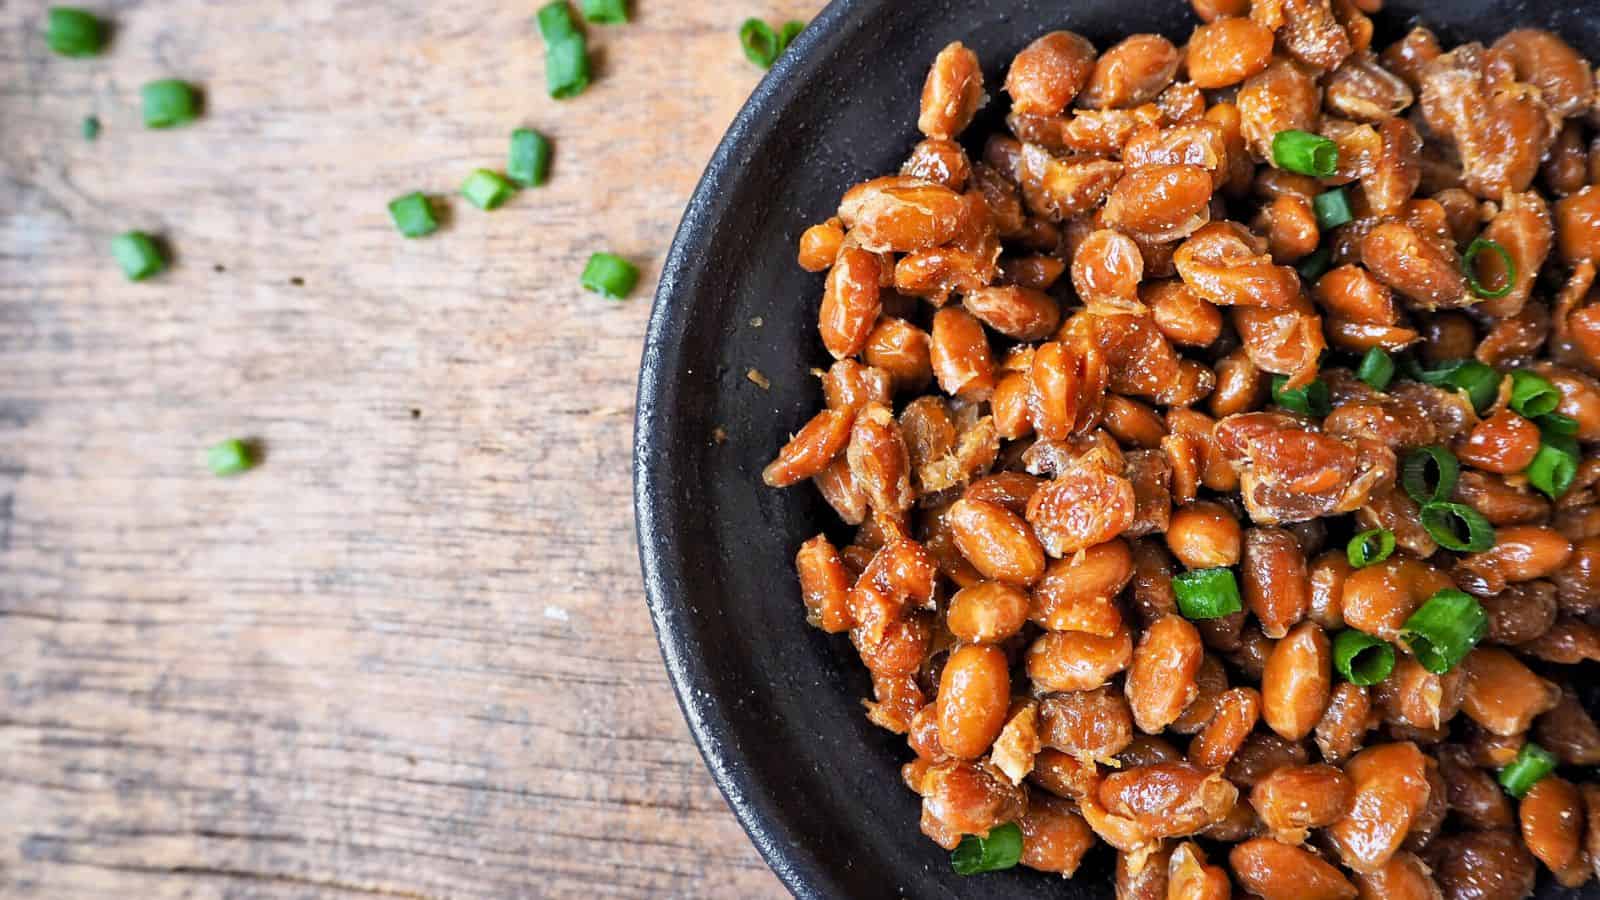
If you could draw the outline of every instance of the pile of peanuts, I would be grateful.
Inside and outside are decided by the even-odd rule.
[[[1563,886],[1583,885],[1600,867],[1600,783],[1582,783],[1600,759],[1600,731],[1572,688],[1576,666],[1600,657],[1600,298],[1590,299],[1600,250],[1600,106],[1593,67],[1554,33],[1525,29],[1448,51],[1422,26],[1379,53],[1370,43],[1379,0],[1193,0],[1202,21],[1184,47],[1141,33],[1103,51],[1067,30],[1044,34],[1014,58],[1005,81],[1007,133],[957,140],[990,99],[976,54],[954,42],[934,60],[922,93],[918,142],[900,172],[859,184],[799,240],[799,265],[827,275],[819,314],[820,341],[834,360],[821,377],[825,404],[763,472],[774,488],[810,481],[854,536],[806,540],[795,558],[809,623],[848,638],[872,676],[867,717],[910,743],[903,781],[922,798],[921,831],[947,850],[1020,828],[1022,865],[1070,877],[1097,843],[1115,848],[1118,898],[1519,898],[1532,894],[1542,866]],[[1401,483],[1403,460],[1423,446],[1447,447],[1461,465],[1450,499],[1494,525],[1494,545],[1474,553],[1442,549]],[[1582,449],[1571,485],[1549,497],[1528,484],[1542,430],[1509,402],[1513,371],[1535,373],[1551,385]],[[1488,617],[1479,643],[1449,672],[1430,671],[1400,638],[1403,625],[1431,596],[1464,590]],[[1402,375],[1380,390],[1352,370],[1374,348],[1416,368],[1476,359],[1504,378],[1485,409],[1459,390]],[[1172,584],[1182,573],[1224,567],[1236,574],[1243,609],[1217,618],[1185,617]],[[1393,672],[1368,687],[1337,676],[1330,641],[1351,629],[1395,645]],[[1337,169],[1321,178],[1276,166],[1274,138],[1291,130],[1323,136],[1338,146]],[[1496,779],[1533,742],[1561,764],[1519,797]],[[1366,528],[1394,536],[1393,556],[1355,566],[1344,541]],[[1276,391],[1326,389],[1325,415],[1283,409]],[[1316,198],[1342,186],[1349,220],[1323,227]],[[1462,251],[1484,238],[1505,250],[1465,267]]]

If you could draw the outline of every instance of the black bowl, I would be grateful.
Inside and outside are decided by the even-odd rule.
[[[849,642],[807,628],[791,562],[798,544],[834,520],[809,485],[781,491],[764,488],[758,474],[782,443],[821,406],[819,386],[809,370],[829,360],[814,331],[823,278],[795,266],[796,241],[804,228],[831,215],[843,190],[860,180],[895,170],[915,142],[918,99],[927,66],[945,43],[960,39],[982,58],[992,101],[975,133],[1003,116],[1002,74],[1014,53],[1045,31],[1072,28],[1104,48],[1126,34],[1155,30],[1181,43],[1197,22],[1183,0],[991,0],[969,4],[940,0],[836,0],[816,19],[757,89],[724,138],[691,201],[665,265],[644,349],[635,437],[635,509],[646,590],[665,660],[689,725],[717,782],[763,857],[798,897],[1111,897],[1109,853],[1095,854],[1071,883],[1022,868],[969,880],[953,874],[946,854],[918,832],[918,800],[900,782],[898,767],[909,758],[903,739],[869,725],[859,702],[870,686]],[[1593,58],[1600,57],[1600,15],[1573,0],[1455,1],[1392,0],[1379,20],[1381,42],[1398,36],[1418,13],[1448,42],[1489,38],[1522,24],[1552,28]],[[771,380],[764,390],[746,376],[753,369]]]

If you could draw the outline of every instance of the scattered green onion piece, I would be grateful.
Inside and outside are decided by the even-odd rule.
[[[1541,445],[1534,459],[1525,471],[1525,475],[1533,486],[1554,500],[1567,493],[1575,479],[1580,462],[1580,451],[1575,437],[1544,432]]]
[[[581,5],[584,16],[587,21],[598,24],[624,24],[628,22],[628,16],[626,0],[582,0]]]
[[[1023,838],[1020,828],[1015,823],[1006,823],[990,830],[987,836],[965,835],[955,850],[951,852],[951,863],[955,873],[966,876],[1009,869],[1017,865],[1021,858]]]
[[[610,299],[623,300],[634,288],[639,278],[639,270],[626,260],[614,254],[602,252],[591,256],[582,274],[581,281],[583,287]]]
[[[1497,399],[1502,376],[1497,370],[1481,362],[1469,361],[1455,369],[1449,377],[1449,385],[1467,393],[1475,408],[1480,414],[1488,410]]]
[[[1538,417],[1537,422],[1544,434],[1573,437],[1577,435],[1578,429],[1578,423],[1576,419],[1560,413],[1552,412]]]
[[[1319,228],[1326,230],[1352,222],[1354,217],[1345,192],[1341,187],[1316,195],[1313,201],[1313,206]]]
[[[137,231],[130,231],[114,237],[111,247],[113,255],[127,278],[132,281],[140,281],[162,270],[165,266],[165,262],[156,243],[148,234]]]
[[[85,57],[98,55],[105,45],[106,31],[100,20],[90,12],[72,7],[52,7],[48,12],[46,31],[46,41],[51,50],[60,55],[71,57]]]
[[[1378,391],[1385,391],[1392,381],[1395,373],[1395,365],[1388,353],[1380,347],[1374,347],[1369,349],[1363,357],[1357,371],[1357,378]]]
[[[495,172],[484,169],[478,169],[473,171],[461,188],[462,195],[474,205],[485,211],[497,208],[513,195],[515,190],[506,178]]]
[[[1325,417],[1331,412],[1331,396],[1328,386],[1319,379],[1314,380],[1302,388],[1289,389],[1285,387],[1289,377],[1277,374],[1272,381],[1272,394],[1275,402],[1284,408],[1303,415]]]
[[[750,61],[764,68],[770,68],[782,49],[779,37],[767,23],[755,18],[750,18],[743,23],[739,31],[739,40],[745,54]]]
[[[796,20],[790,20],[783,25],[779,33],[780,55],[786,50],[806,27],[807,23]]]
[[[1487,519],[1473,507],[1464,504],[1448,502],[1430,502],[1422,505],[1420,519],[1425,530],[1440,546],[1452,551],[1475,553],[1487,550],[1494,545],[1496,537],[1495,529]]]
[[[579,36],[558,41],[547,45],[545,60],[546,68],[547,91],[551,97],[558,99],[569,99],[583,92],[591,82],[590,64],[585,41]]]
[[[1333,641],[1334,667],[1344,679],[1358,686],[1369,686],[1382,682],[1392,671],[1396,660],[1394,648],[1386,642],[1360,631],[1349,629],[1338,634]]]
[[[1481,237],[1474,240],[1463,255],[1461,265],[1472,292],[1480,298],[1491,299],[1504,297],[1511,291],[1517,276],[1517,269],[1509,253],[1496,241]],[[1499,288],[1491,290],[1482,284],[1477,273],[1476,262],[1478,255],[1487,249],[1499,257],[1505,268],[1503,283]]]
[[[536,14],[537,27],[547,49],[558,43],[575,38],[581,39],[582,35],[573,19],[570,8],[565,0],[556,0],[540,8]]]
[[[1549,381],[1530,372],[1519,370],[1511,371],[1512,387],[1510,403],[1512,409],[1527,418],[1534,419],[1554,412],[1561,400],[1561,394]]]
[[[1228,567],[1219,567],[1187,571],[1173,578],[1172,585],[1180,610],[1185,617],[1196,620],[1219,618],[1243,610],[1243,604],[1234,572]]]
[[[186,82],[175,79],[163,79],[145,84],[141,89],[144,125],[152,129],[165,129],[185,124],[196,119],[199,112],[199,97],[194,88]]]
[[[1535,742],[1529,741],[1520,748],[1517,755],[1512,762],[1500,771],[1498,780],[1502,787],[1513,797],[1520,799],[1526,795],[1536,783],[1552,773],[1557,766],[1558,758]]]
[[[229,476],[244,472],[255,466],[255,456],[250,445],[244,441],[237,439],[230,439],[210,447],[206,453],[207,465],[213,474],[220,476]]]
[[[1396,548],[1396,538],[1393,532],[1386,529],[1379,528],[1361,532],[1351,539],[1347,545],[1347,559],[1354,568],[1360,569],[1383,562],[1391,556]]]
[[[1302,278],[1308,282],[1315,282],[1330,268],[1332,257],[1332,251],[1328,248],[1320,248],[1304,259],[1298,267],[1298,271]]]
[[[92,115],[84,118],[82,124],[82,135],[85,140],[92,141],[96,140],[101,130],[101,122],[97,117]]]
[[[1432,445],[1413,450],[1403,461],[1401,483],[1407,495],[1420,504],[1447,500],[1451,497],[1459,475],[1459,463],[1452,453],[1442,446]],[[1437,474],[1437,478],[1430,478],[1428,470],[1431,464]]]
[[[1272,162],[1279,168],[1302,174],[1325,178],[1335,173],[1338,160],[1338,148],[1336,143],[1326,137],[1300,130],[1286,130],[1275,133],[1272,144]]]
[[[1445,674],[1453,670],[1487,633],[1488,617],[1480,603],[1468,594],[1455,589],[1444,589],[1434,595],[1401,626],[1400,638],[1425,669],[1434,674]]]
[[[551,143],[539,132],[526,128],[513,130],[506,174],[511,180],[523,186],[530,187],[542,185],[546,181],[551,154]]]
[[[388,204],[389,211],[397,229],[407,238],[417,238],[430,234],[436,230],[438,225],[429,199],[419,191],[397,198]]]

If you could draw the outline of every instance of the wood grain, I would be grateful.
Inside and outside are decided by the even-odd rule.
[[[0,797],[0,896],[32,898],[782,896],[710,781],[669,690],[641,595],[630,507],[629,457],[636,372],[653,280],[685,201],[717,139],[761,73],[742,58],[734,35],[743,17],[810,18],[821,0],[713,3],[637,0],[633,25],[591,29],[598,80],[579,100],[547,99],[531,3],[478,0],[89,0],[117,22],[110,53],[92,61],[52,57],[39,37],[45,1],[0,1]],[[451,195],[472,168],[502,166],[508,133],[521,124],[543,129],[557,145],[552,182],[487,215],[456,199],[447,228],[425,241],[404,241],[389,224],[385,202],[411,189]],[[139,127],[138,85],[168,75],[204,85],[207,113],[198,125],[163,133]],[[173,270],[143,285],[124,282],[105,249],[110,235],[132,227],[162,234],[177,254]],[[599,248],[629,255],[647,274],[633,301],[614,305],[578,290],[582,260]],[[201,463],[205,445],[238,434],[264,442],[265,465],[239,479],[213,479]],[[79,122],[93,112],[105,125],[98,142],[82,140]]]

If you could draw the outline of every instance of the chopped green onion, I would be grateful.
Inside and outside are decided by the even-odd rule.
[[[639,278],[639,270],[626,260],[614,254],[602,252],[591,256],[582,274],[581,281],[583,287],[610,299],[618,300],[623,299],[633,290]]]
[[[625,0],[582,0],[581,5],[584,16],[587,21],[598,24],[624,24],[628,22],[627,4]]]
[[[196,119],[199,113],[199,97],[194,88],[186,82],[176,79],[164,79],[145,84],[141,89],[144,123],[148,128],[163,129],[185,124]]]
[[[1396,538],[1393,532],[1386,529],[1379,528],[1362,532],[1353,537],[1347,545],[1347,559],[1352,566],[1358,569],[1367,567],[1387,560],[1393,553],[1396,548]]]
[[[1385,391],[1392,381],[1395,373],[1395,365],[1387,352],[1382,347],[1373,347],[1368,350],[1363,357],[1357,371],[1357,378],[1378,391]]]
[[[137,231],[130,231],[114,237],[111,247],[113,255],[127,278],[132,281],[140,281],[162,270],[165,266],[165,262],[157,244],[148,234]]]
[[[564,41],[576,38],[581,40],[583,36],[577,26],[566,0],[556,0],[540,8],[536,14],[537,28],[547,48]]]
[[[1185,617],[1196,620],[1217,618],[1241,611],[1243,606],[1235,574],[1229,567],[1219,567],[1187,571],[1173,578],[1172,585],[1180,610]]]
[[[1442,446],[1432,445],[1413,450],[1403,461],[1401,484],[1408,496],[1419,504],[1447,500],[1451,497],[1459,475],[1459,463],[1452,453]],[[1430,478],[1430,464],[1434,472]]]
[[[1313,205],[1318,225],[1323,230],[1334,228],[1351,222],[1354,218],[1346,193],[1341,187],[1316,195],[1313,201]]]
[[[1558,761],[1554,755],[1536,743],[1528,741],[1519,750],[1517,755],[1512,762],[1500,771],[1498,778],[1499,782],[1509,795],[1519,799],[1525,796],[1537,782],[1554,772]]]
[[[1465,391],[1480,414],[1488,410],[1497,399],[1502,376],[1497,370],[1483,363],[1475,361],[1468,361],[1455,369],[1449,376],[1449,384],[1459,390]]]
[[[1338,161],[1338,148],[1335,142],[1323,136],[1300,130],[1286,130],[1275,133],[1272,144],[1272,162],[1279,168],[1302,174],[1323,177],[1333,175],[1336,170]]]
[[[780,55],[786,50],[806,27],[806,23],[798,20],[792,20],[785,23],[779,33]]]
[[[590,83],[590,64],[585,41],[579,36],[547,44],[545,60],[546,68],[547,91],[551,97],[558,99],[568,99],[582,93]]]
[[[1414,380],[1433,386],[1443,387],[1451,385],[1451,378],[1457,371],[1468,363],[1466,359],[1451,360],[1444,362],[1433,368],[1423,368],[1414,358],[1407,356],[1404,361],[1405,370],[1407,375]]]
[[[1350,629],[1342,632],[1335,637],[1333,644],[1334,666],[1344,679],[1358,686],[1370,686],[1383,681],[1392,671],[1395,664],[1395,652],[1390,644],[1360,631]]]
[[[1488,617],[1480,603],[1468,594],[1455,589],[1444,589],[1436,593],[1405,621],[1399,637],[1425,669],[1434,674],[1446,674],[1455,668],[1487,633]]]
[[[95,116],[91,115],[84,118],[82,122],[82,135],[85,140],[92,141],[96,140],[101,130],[101,121]]]
[[[951,863],[955,873],[966,876],[1009,869],[1017,865],[1021,858],[1023,843],[1022,832],[1016,824],[1007,822],[990,830],[986,836],[965,835],[955,850],[951,852]]]
[[[255,456],[250,445],[244,441],[237,439],[229,439],[207,449],[207,466],[214,475],[227,476],[241,473],[253,467],[255,463]]]
[[[538,132],[527,128],[519,128],[512,133],[509,157],[506,174],[511,180],[528,187],[541,185],[546,182],[551,153],[550,141]]]
[[[1473,507],[1464,504],[1447,502],[1431,502],[1422,505],[1420,519],[1425,530],[1440,546],[1452,551],[1476,553],[1487,550],[1494,545],[1496,537],[1495,529],[1487,519]]]
[[[1578,420],[1564,414],[1552,412],[1538,417],[1537,423],[1546,435],[1553,435],[1573,437],[1578,433]]]
[[[1492,240],[1480,237],[1473,241],[1463,255],[1461,265],[1472,292],[1481,298],[1492,299],[1506,296],[1512,290],[1517,274],[1517,269],[1510,255],[1502,245]],[[1505,269],[1503,283],[1499,288],[1491,290],[1483,285],[1478,277],[1476,264],[1477,256],[1485,250],[1491,251],[1499,257]]]
[[[478,169],[473,171],[461,189],[462,195],[474,205],[483,210],[493,210],[501,205],[512,196],[516,189],[500,174],[486,169]]]
[[[743,23],[739,31],[739,40],[746,56],[750,61],[764,68],[770,68],[782,49],[779,37],[767,23],[755,18],[750,18]]]
[[[1563,397],[1549,381],[1530,372],[1519,370],[1511,371],[1512,385],[1510,405],[1513,410],[1530,419],[1534,419],[1554,412]]]
[[[557,0],[540,8],[536,15],[538,29],[545,46],[545,58],[547,89],[549,95],[560,100],[570,98],[584,91],[590,82],[590,65],[585,38],[579,29],[565,0]]]
[[[46,41],[51,50],[60,55],[71,57],[84,57],[98,55],[104,47],[106,32],[100,20],[91,13],[81,9],[69,7],[52,7],[48,12],[46,31]]]
[[[1302,261],[1298,267],[1298,271],[1302,278],[1309,282],[1315,282],[1330,268],[1332,257],[1331,249],[1324,247],[1317,250]]]
[[[1575,437],[1548,432],[1543,432],[1541,445],[1534,459],[1524,472],[1532,486],[1556,500],[1568,491],[1575,479],[1580,462],[1580,451]]]
[[[1470,359],[1449,360],[1431,368],[1425,368],[1408,356],[1403,363],[1407,376],[1417,381],[1433,386],[1450,388],[1466,392],[1476,408],[1480,413],[1488,409],[1497,398],[1502,377],[1498,371],[1483,363]]]
[[[1285,387],[1289,377],[1277,374],[1272,381],[1272,394],[1275,402],[1284,408],[1303,415],[1325,417],[1331,412],[1331,397],[1328,385],[1319,379],[1314,380],[1302,388],[1289,389]]]
[[[438,225],[429,199],[419,191],[398,198],[390,202],[388,207],[396,227],[406,238],[417,238],[430,234],[436,230]]]

